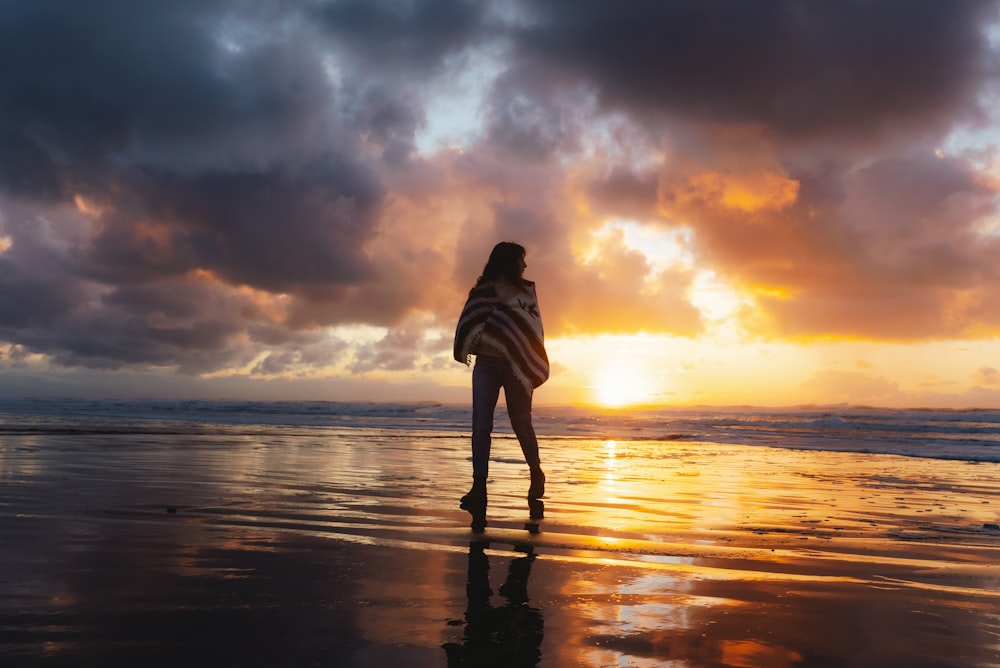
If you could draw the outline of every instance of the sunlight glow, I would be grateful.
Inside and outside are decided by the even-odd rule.
[[[808,346],[785,342],[750,341],[739,333],[713,328],[714,332],[695,338],[648,334],[585,336],[547,340],[550,358],[559,364],[550,382],[539,388],[539,401],[546,404],[567,403],[615,410],[636,405],[679,406],[706,405],[746,405],[769,406],[847,404],[898,407],[926,406],[962,408],[996,407],[1000,381],[990,370],[1000,368],[995,340],[893,344],[859,341],[814,342]],[[463,391],[468,381],[460,375]],[[972,386],[963,392],[954,389]]]
[[[720,279],[712,271],[700,271],[696,276],[689,290],[689,297],[692,304],[700,310],[703,316],[710,321],[723,321],[735,318],[739,309],[750,303],[747,299],[742,297],[732,288]]]
[[[655,274],[674,266],[691,267],[694,263],[694,257],[691,249],[692,241],[692,232],[689,228],[665,229],[642,224],[634,220],[624,219],[614,219],[605,223],[594,235],[596,241],[605,242],[613,234],[620,233],[625,246],[630,249],[642,252],[650,266],[651,273]],[[591,248],[585,260],[590,262],[600,254],[601,248],[599,243]]]
[[[598,367],[593,376],[593,391],[594,399],[599,405],[615,408],[651,402],[656,392],[655,384],[647,369],[639,365],[637,361],[616,359]]]

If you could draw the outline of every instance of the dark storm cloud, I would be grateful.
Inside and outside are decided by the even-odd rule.
[[[147,7],[128,2],[54,3],[8,5],[0,37],[6,62],[23,63],[23,67],[7,68],[0,84],[0,117],[5,155],[27,156],[27,160],[7,160],[0,188],[52,201],[83,193],[109,209],[103,230],[82,264],[100,268],[106,281],[129,280],[161,270],[165,276],[195,268],[209,269],[228,280],[269,289],[289,289],[299,282],[356,281],[365,273],[359,247],[371,233],[381,192],[372,168],[359,159],[352,128],[334,126],[334,94],[315,55],[293,41],[248,40],[227,50],[225,14],[220,3],[160,3]],[[134,225],[150,219],[171,229],[159,257],[151,257]],[[380,134],[389,135],[392,119],[381,118]],[[303,128],[312,130],[313,136],[302,137]],[[404,119],[412,133],[413,119]]]
[[[363,67],[393,74],[425,75],[442,67],[447,57],[461,52],[474,38],[479,37],[484,26],[482,13],[488,4],[465,0],[331,0],[315,4],[311,12],[325,31],[363,63]]]
[[[3,318],[0,322],[0,330],[13,331],[21,329],[47,328],[59,323],[64,315],[78,305],[78,296],[75,283],[62,276],[62,280],[54,280],[52,275],[32,275],[22,271],[13,263],[4,258],[0,258],[0,314]]]
[[[351,97],[352,102],[348,112],[352,124],[358,129],[365,141],[380,148],[382,160],[391,165],[400,166],[408,162],[414,149],[415,135],[424,120],[419,111],[423,104],[414,96],[405,94],[401,89],[396,89],[383,85],[370,83],[360,87]]]
[[[295,322],[276,322],[258,313],[244,295],[184,278],[197,271],[231,286],[289,295],[291,312],[313,312],[303,326],[361,320],[348,309],[323,304],[343,298],[341,286],[365,284],[374,274],[364,248],[376,232],[385,192],[379,165],[406,163],[424,112],[412,88],[392,88],[373,78],[364,51],[381,47],[415,28],[404,49],[384,55],[402,59],[394,65],[426,73],[433,60],[461,46],[461,34],[477,22],[469,4],[422,2],[417,13],[394,14],[390,5],[193,1],[158,3],[100,0],[93,2],[7,2],[0,11],[0,193],[7,196],[0,229],[13,242],[0,257],[0,322],[7,342],[23,343],[61,363],[108,367],[139,362],[211,370],[249,359],[242,336],[259,337],[261,345],[288,345]],[[61,218],[51,239],[31,232],[57,209]],[[206,305],[182,316],[173,311],[187,300]],[[382,317],[390,321],[408,308],[403,303]],[[428,24],[424,9],[443,12]],[[276,350],[268,368],[276,368],[283,353]],[[324,18],[319,33],[306,19]],[[352,53],[352,67],[337,68]],[[366,33],[360,43],[347,37]]]
[[[3,208],[0,214],[0,236],[10,240],[11,246],[7,252],[0,254],[0,340],[31,345],[33,332],[45,332],[63,327],[66,319],[83,307],[90,298],[90,288],[75,276],[73,263],[67,259],[67,249],[82,237],[78,234],[64,234],[63,222],[56,211],[45,217],[38,208],[11,205]]]
[[[143,280],[152,268],[161,268],[163,277],[199,268],[209,269],[228,282],[277,292],[292,291],[302,285],[360,282],[368,269],[360,248],[371,233],[381,191],[368,175],[332,159],[311,165],[240,172],[234,170],[206,174],[148,173],[130,184],[133,195],[141,199],[141,208],[109,222],[81,259],[89,274],[109,282]],[[169,238],[155,245],[134,224],[148,216],[168,227]]]
[[[223,127],[235,109],[234,88],[214,67],[222,53],[205,26],[218,12],[218,2],[137,3],[108,1],[81,3],[69,1],[37,2],[13,0],[0,10],[0,87],[0,134],[4,156],[17,156],[3,161],[2,186],[15,192],[46,197],[66,197],[81,183],[100,182],[112,158],[137,138],[154,137],[160,140],[207,133]]]
[[[841,0],[748,2],[744,0],[704,0],[609,2],[601,0],[543,0],[524,4],[531,21],[516,34],[522,56],[594,90],[606,106],[648,116],[666,115],[704,122],[761,122],[780,136],[796,138],[833,134],[857,139],[900,124],[943,124],[952,113],[972,110],[977,85],[996,65],[985,57],[987,38],[981,26],[995,11],[995,3],[976,0]]]
[[[94,368],[119,368],[132,364],[175,366],[191,371],[222,366],[248,354],[235,345],[237,336],[244,325],[240,300],[224,294],[212,287],[188,282],[152,287],[125,287],[103,294],[98,291],[81,289],[79,283],[70,283],[74,290],[58,291],[59,283],[48,277],[48,281],[29,287],[35,299],[49,307],[44,320],[27,327],[17,318],[32,313],[25,305],[2,304],[4,317],[0,330],[3,339],[29,347],[36,352],[49,354],[56,364]],[[70,296],[77,298],[71,304],[66,302]]]
[[[526,84],[529,79],[503,75],[494,85],[486,104],[485,134],[489,145],[500,154],[508,157],[533,161],[543,161],[552,158],[560,151],[575,148],[580,130],[573,117],[571,100],[563,99],[553,90],[546,90]]]

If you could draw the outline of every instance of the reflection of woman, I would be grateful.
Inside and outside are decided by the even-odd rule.
[[[508,414],[530,472],[529,503],[544,495],[545,476],[540,466],[538,445],[532,422],[531,407],[533,390],[548,378],[549,366],[544,344],[543,328],[534,283],[523,278],[525,249],[516,243],[502,242],[494,247],[479,279],[471,290],[457,326],[454,344],[455,359],[468,365],[471,354],[476,356],[472,382],[473,398],[472,438],[473,486],[462,499],[462,507],[473,514],[472,530],[481,531],[485,528],[486,488],[494,415],[500,389],[504,389]]]
[[[531,567],[536,555],[528,547],[525,556],[516,558],[510,562],[507,577],[499,592],[506,602],[498,607],[491,606],[490,569],[488,556],[484,552],[485,542],[472,542],[470,546],[468,565],[466,623],[462,643],[452,642],[443,644],[449,668],[463,666],[501,666],[505,668],[527,668],[537,666],[541,659],[541,649],[544,633],[544,624],[541,610],[530,605],[527,588]]]

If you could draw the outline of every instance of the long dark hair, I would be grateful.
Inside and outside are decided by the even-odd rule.
[[[523,287],[526,283],[521,277],[521,268],[520,263],[526,253],[525,248],[517,243],[509,242],[500,242],[493,249],[481,275],[476,282],[477,286],[505,277],[511,284],[517,287]]]

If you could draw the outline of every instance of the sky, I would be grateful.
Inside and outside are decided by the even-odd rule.
[[[1000,22],[996,0],[697,0],[606,2],[595,0],[94,0],[5,0],[0,15],[0,397],[46,396],[463,402],[469,399],[470,370],[452,359],[452,336],[462,304],[495,242],[516,241],[528,248],[526,276],[537,284],[553,376],[534,395],[539,404],[768,405],[838,404],[951,408],[1000,406]]]

